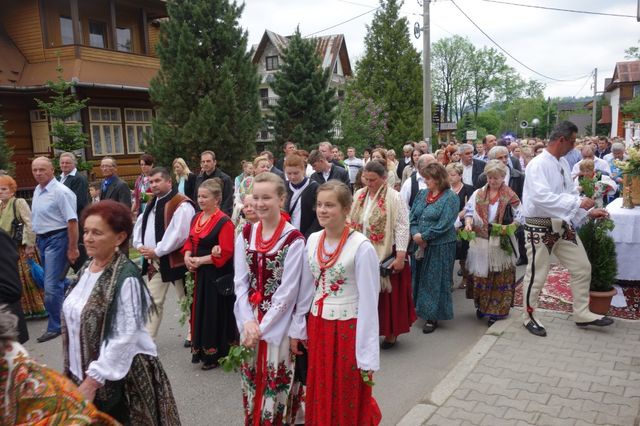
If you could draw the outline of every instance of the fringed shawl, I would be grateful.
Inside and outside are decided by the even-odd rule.
[[[393,247],[395,239],[394,227],[398,216],[398,206],[392,201],[391,195],[394,191],[389,191],[389,186],[383,183],[376,193],[373,199],[369,201],[372,205],[368,219],[368,227],[364,230],[365,208],[369,194],[369,189],[365,187],[356,192],[354,201],[352,206],[349,223],[352,228],[362,233],[371,241],[378,256],[378,260],[381,261],[390,256],[393,252]],[[381,277],[381,290],[387,292],[391,292],[391,284],[388,277]]]
[[[145,325],[151,312],[155,310],[155,306],[151,300],[147,287],[143,281],[138,268],[125,254],[118,252],[114,257],[111,263],[107,265],[98,279],[81,314],[80,339],[81,360],[83,372],[87,370],[90,363],[98,359],[102,343],[108,341],[115,336],[118,313],[118,301],[120,291],[125,280],[129,278],[135,278],[139,281],[140,301],[140,310],[134,313],[136,326],[141,327]],[[68,335],[63,315],[62,322],[63,333],[64,363],[64,370],[67,377],[72,377],[69,367],[68,348]],[[111,386],[112,382],[107,381],[104,386],[97,391],[95,400],[107,400],[111,398],[114,391]],[[79,272],[78,280],[82,275],[91,261],[88,261]],[[73,290],[73,285],[68,292]]]

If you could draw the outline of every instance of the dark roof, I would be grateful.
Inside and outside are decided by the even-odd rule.
[[[621,62],[617,62],[614,71],[613,76],[608,83],[610,84],[605,84],[605,91],[609,91],[615,89],[619,84],[640,82],[640,59],[635,61]]]
[[[349,56],[347,51],[345,38],[343,34],[330,35],[312,38],[316,43],[316,52],[320,59],[324,69],[332,69],[339,59],[345,76],[352,76],[352,71]],[[260,59],[269,41],[274,45],[280,56],[282,56],[288,45],[290,36],[283,36],[269,30],[265,30],[265,32],[259,43],[255,48],[252,62],[257,63]]]

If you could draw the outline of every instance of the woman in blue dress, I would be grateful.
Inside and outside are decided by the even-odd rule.
[[[424,177],[427,188],[420,191],[417,195],[410,214],[410,230],[412,238],[418,247],[415,254],[416,266],[413,278],[413,293],[417,315],[427,321],[422,329],[425,334],[431,333],[437,328],[439,320],[449,320],[453,318],[453,309],[451,292],[456,249],[456,233],[454,227],[459,208],[459,198],[450,188],[445,167],[437,163],[432,163],[418,171]]]

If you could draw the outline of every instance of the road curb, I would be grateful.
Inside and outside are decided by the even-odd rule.
[[[470,350],[465,357],[456,364],[449,372],[420,403],[415,405],[400,421],[397,426],[417,426],[425,424],[436,411],[453,393],[473,370],[478,363],[488,352],[498,339],[508,328],[514,320],[514,316],[503,321],[499,321],[489,328],[485,334]]]

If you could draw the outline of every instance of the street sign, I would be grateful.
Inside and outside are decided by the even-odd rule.
[[[477,130],[470,130],[466,132],[466,140],[471,140],[475,141],[477,138]]]
[[[440,130],[443,131],[452,131],[457,130],[457,123],[453,122],[448,122],[444,123],[440,123]]]
[[[441,110],[442,108],[440,104],[435,104],[432,113],[432,122],[435,123],[440,123],[441,121]]]

